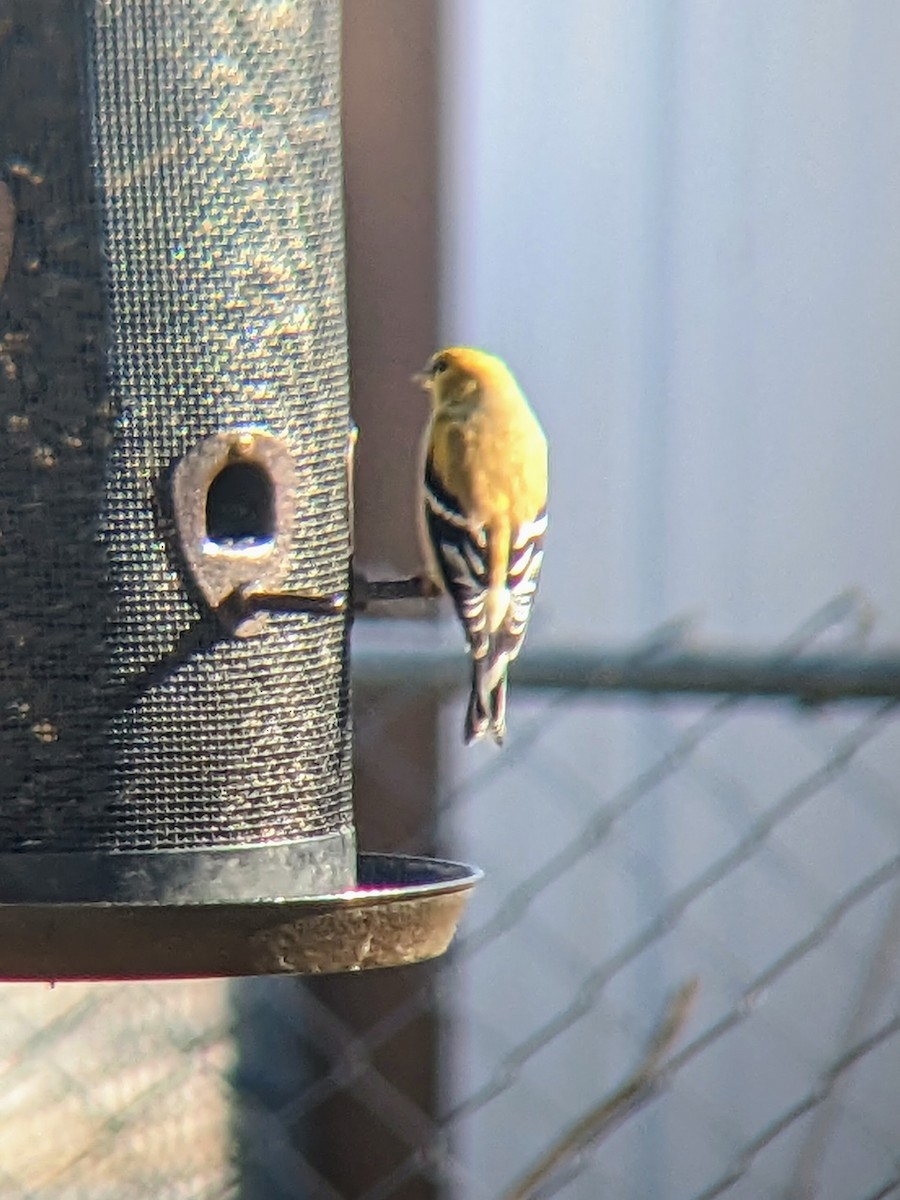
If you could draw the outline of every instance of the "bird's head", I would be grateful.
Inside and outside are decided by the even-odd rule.
[[[422,371],[412,378],[432,395],[435,410],[471,409],[477,407],[482,397],[499,385],[503,387],[511,379],[508,369],[500,359],[483,351],[467,347],[450,347],[433,354]]]

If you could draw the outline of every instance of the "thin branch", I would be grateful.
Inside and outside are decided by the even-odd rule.
[[[664,1082],[666,1073],[662,1063],[683,1030],[690,1016],[699,987],[698,980],[692,979],[681,987],[670,1001],[638,1067],[622,1085],[571,1126],[503,1196],[500,1200],[528,1200],[565,1163],[604,1137],[657,1094]]]

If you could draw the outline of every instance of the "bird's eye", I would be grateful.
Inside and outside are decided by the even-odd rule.
[[[431,374],[435,376],[444,372],[448,369],[448,364],[447,359],[443,357],[439,357],[433,364]]]

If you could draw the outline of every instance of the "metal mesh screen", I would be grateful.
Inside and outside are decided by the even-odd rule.
[[[339,108],[339,6],[335,0],[303,0],[287,5],[173,0],[12,3],[4,8],[0,56],[1,162],[18,213],[15,241],[3,298],[0,467],[2,790],[0,849],[149,851],[218,848],[335,834],[342,842],[337,882],[348,881],[352,847],[343,617],[273,617],[261,636],[227,639],[203,613],[179,560],[168,497],[172,465],[205,435],[250,423],[283,438],[297,465],[299,482],[288,588],[330,593],[346,584],[349,554],[345,454],[348,414],[344,317]]]

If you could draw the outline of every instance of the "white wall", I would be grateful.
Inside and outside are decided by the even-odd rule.
[[[547,428],[552,450],[552,534],[532,641],[614,644],[688,611],[702,640],[772,645],[849,585],[861,585],[876,604],[880,640],[900,636],[900,7],[893,0],[445,0],[444,341],[480,344],[514,366]],[[602,995],[596,1012],[530,1062],[514,1086],[461,1125],[460,1151],[490,1194],[632,1060],[667,988],[697,970],[708,1019],[897,838],[900,820],[889,780],[900,764],[900,739],[889,734],[872,750],[867,775],[847,775]],[[580,870],[542,894],[512,932],[478,955],[460,976],[462,1004],[484,1026],[458,1043],[454,1096],[468,1095],[505,1052],[570,1000],[581,979],[645,924],[678,885],[727,848],[769,803],[819,762],[860,714],[804,718],[770,706],[738,718],[703,746],[698,763],[646,798]],[[853,995],[882,910],[700,1071],[673,1115],[649,1114],[562,1194],[594,1200],[602,1182],[612,1195],[672,1197],[697,1192],[766,1115],[772,1116],[815,1080]],[[557,717],[529,754],[509,748],[509,765],[476,784],[493,752],[457,750],[459,704],[448,715],[448,779],[473,779],[453,824],[466,854],[489,870],[470,925],[487,919],[518,881],[666,747],[701,709],[583,703]],[[841,1150],[855,1187],[879,1179],[885,1148],[865,1135]],[[548,702],[512,691],[512,736]],[[766,1186],[784,1185],[800,1143],[780,1148]]]

